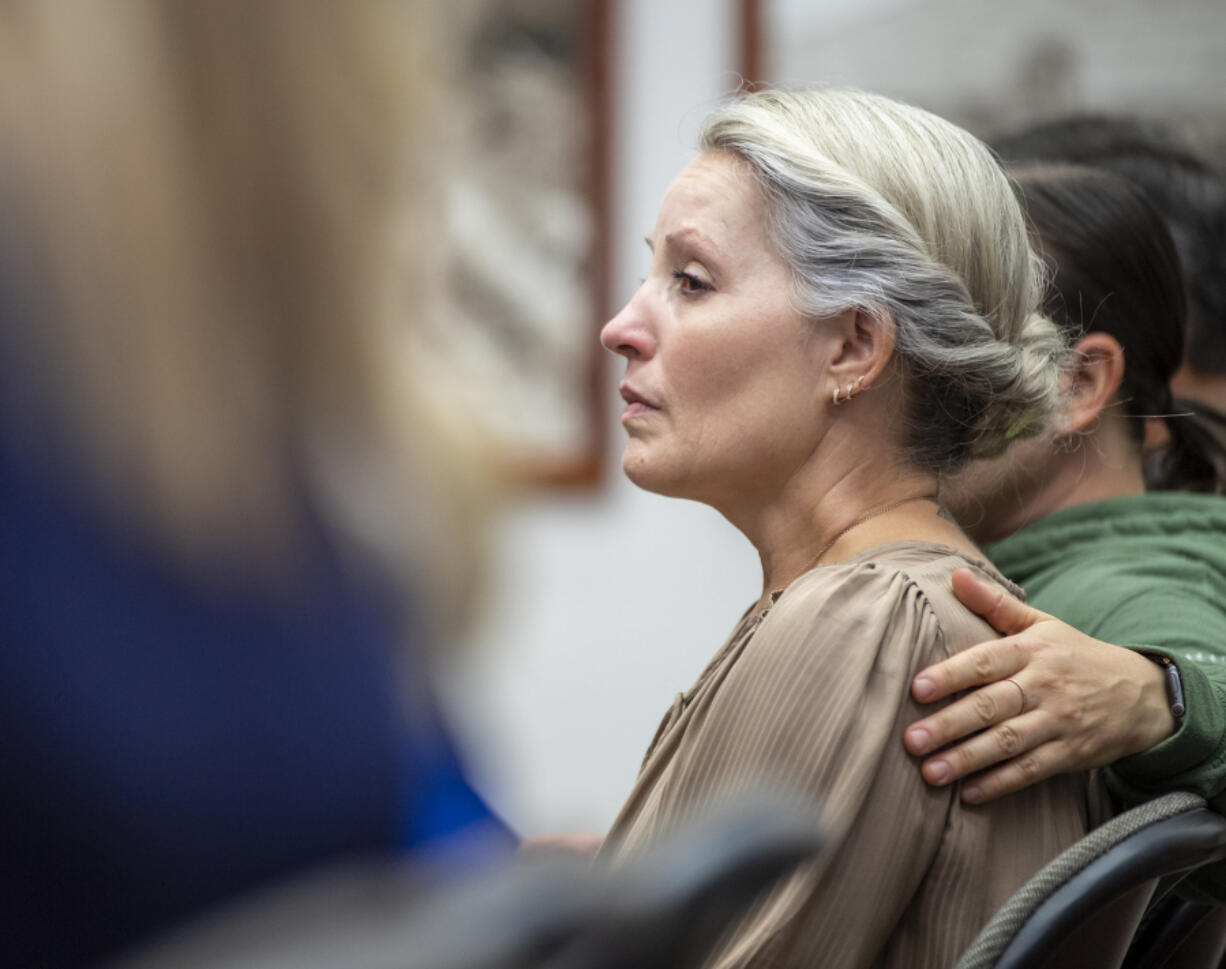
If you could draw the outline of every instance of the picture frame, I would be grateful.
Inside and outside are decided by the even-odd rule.
[[[495,463],[511,480],[531,486],[581,488],[594,486],[603,476],[607,410],[604,354],[598,334],[609,312],[610,161],[610,23],[612,0],[488,0],[466,34],[452,119],[459,144],[456,168],[447,174],[448,307],[435,338],[445,343],[448,357],[462,361],[461,402],[494,453]]]

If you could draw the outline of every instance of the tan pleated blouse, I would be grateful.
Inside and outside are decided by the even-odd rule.
[[[648,749],[641,772],[602,849],[601,858],[612,863],[646,850],[659,835],[721,801],[766,787],[794,791],[814,806],[827,836],[823,852],[778,885],[729,931],[710,964],[716,967],[949,969],[992,913],[1035,871],[1102,819],[1105,804],[1097,780],[1085,774],[1061,776],[984,806],[964,806],[953,788],[930,788],[901,742],[906,725],[937,708],[913,701],[908,688],[917,671],[996,634],[957,602],[949,582],[953,569],[967,565],[1018,592],[987,564],[943,546],[909,540],[873,548],[841,563],[815,569],[795,580],[765,611],[746,615],[691,689],[676,699]]]

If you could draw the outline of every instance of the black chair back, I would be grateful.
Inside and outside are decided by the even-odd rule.
[[[1151,907],[1123,963],[1123,969],[1218,969],[1226,953],[1226,907],[1198,903],[1170,895]]]
[[[1121,969],[1129,946],[1161,879],[1226,857],[1226,819],[1207,809],[1204,799],[1188,792],[1176,792],[1158,798],[1114,818],[1062,853],[1028,882],[994,916],[959,961],[957,969]]]
[[[534,969],[697,969],[735,915],[750,905],[758,893],[818,851],[821,842],[816,823],[805,813],[769,799],[735,806],[662,840],[653,851],[613,871],[563,861],[520,863],[458,879],[448,859],[405,867],[374,865],[326,873],[240,903],[115,961],[107,969]]]

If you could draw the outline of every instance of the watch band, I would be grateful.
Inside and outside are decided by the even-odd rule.
[[[1181,722],[1187,710],[1182,687],[1182,682],[1177,665],[1170,658],[1161,655],[1147,654],[1150,659],[1164,668],[1164,684],[1166,696],[1171,713],[1177,724]]]

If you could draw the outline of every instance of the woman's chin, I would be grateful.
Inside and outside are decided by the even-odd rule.
[[[671,496],[674,492],[669,487],[670,477],[659,461],[652,458],[638,442],[631,440],[627,445],[622,458],[622,469],[627,478],[636,486],[647,491]]]
[[[638,487],[648,490],[652,490],[651,481],[653,477],[651,464],[643,455],[635,453],[632,441],[626,448],[622,457],[622,469],[627,478]]]
[[[627,451],[622,460],[623,472],[632,483],[642,490],[667,497],[697,500],[703,499],[692,492],[693,481],[687,476],[677,473],[677,469],[668,466],[666,462],[652,461],[641,457],[633,456]]]

